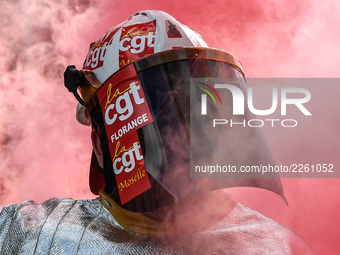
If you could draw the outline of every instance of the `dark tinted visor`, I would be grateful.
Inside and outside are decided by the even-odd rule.
[[[260,129],[248,127],[241,124],[253,117],[246,109],[242,115],[235,115],[233,109],[234,89],[246,95],[246,84],[240,65],[233,56],[223,51],[201,48],[188,48],[161,53],[137,61],[132,65],[125,67],[109,78],[97,92],[97,97],[92,100],[90,112],[94,123],[97,123],[102,132],[104,146],[103,151],[110,151],[110,161],[106,163],[105,171],[112,171],[106,175],[106,191],[125,208],[134,211],[148,211],[156,209],[178,200],[209,191],[233,186],[251,186],[264,188],[282,195],[281,183],[277,175],[265,176],[252,173],[248,175],[238,175],[232,172],[227,172],[225,167],[247,165],[274,164]],[[216,124],[216,120],[230,120],[240,124],[230,128]],[[101,105],[101,114],[98,118],[98,110],[97,105]],[[143,175],[145,169],[148,180]],[[229,89],[222,85],[230,85]],[[121,178],[122,174],[127,177]]]

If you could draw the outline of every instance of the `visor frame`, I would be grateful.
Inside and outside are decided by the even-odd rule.
[[[159,65],[177,61],[195,59],[202,59],[219,61],[224,62],[230,65],[240,72],[245,80],[245,77],[242,66],[239,60],[234,56],[228,52],[217,49],[201,47],[182,47],[184,48],[170,50],[158,53],[142,58],[131,63],[120,69],[109,77],[102,83],[97,79],[92,71],[84,70],[80,71],[84,74],[86,82],[79,89],[82,97],[85,103],[86,107],[91,107],[91,103],[89,106],[91,99],[107,80],[114,75],[130,65],[134,65],[136,70],[137,74],[140,72],[152,67]]]
[[[198,59],[219,61],[228,64],[239,72],[245,80],[242,66],[238,60],[232,55],[226,52],[220,50],[207,48],[201,48],[191,47],[189,48],[185,48],[177,49],[155,54],[138,60],[124,67],[113,74],[102,84],[99,82],[91,71],[83,71],[87,82],[80,90],[85,101],[85,105],[89,112],[95,107],[98,106],[98,99],[96,99],[96,93],[111,77],[129,66],[134,65],[134,68],[137,74],[142,72],[148,69],[159,65],[163,65],[168,63],[186,60],[194,60]],[[97,182],[102,183],[104,178],[99,173],[96,162],[91,163],[90,172],[91,179],[90,182],[91,189],[94,194],[98,194],[100,188]],[[275,192],[283,196],[283,192],[279,187],[280,192]],[[97,176],[95,181],[92,176]]]

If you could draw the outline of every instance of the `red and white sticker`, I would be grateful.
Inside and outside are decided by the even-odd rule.
[[[103,66],[105,55],[106,55],[107,47],[111,45],[112,43],[113,37],[120,28],[119,26],[118,28],[114,28],[110,30],[103,35],[100,40],[95,43],[91,48],[84,63],[84,69],[87,70],[93,70],[95,69]]]
[[[149,178],[145,167],[144,160],[141,149],[140,142],[138,138],[137,132],[131,132],[131,133],[118,141],[114,146],[114,150],[110,150],[113,162],[113,168],[115,173],[117,185],[122,205],[124,204],[137,196],[142,193],[151,188]]]
[[[83,65],[83,69],[88,70],[95,70],[99,68],[105,67],[104,69],[111,74],[133,62],[138,59],[154,54],[154,50],[156,35],[156,20],[144,23],[125,26],[124,28],[124,23],[106,32],[90,49]]]
[[[137,24],[125,27],[122,28],[119,45],[119,69],[129,64],[135,60],[148,56],[154,53],[155,36],[156,28],[156,20],[141,24]]]
[[[109,146],[113,167],[122,205],[152,187],[151,186],[145,166],[140,144],[136,130],[154,121],[153,120],[142,87],[136,73],[133,65],[123,69],[119,72],[109,78],[100,89],[97,93],[98,98],[103,114],[106,131],[109,141]]]

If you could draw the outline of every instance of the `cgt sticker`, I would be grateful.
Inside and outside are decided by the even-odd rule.
[[[155,36],[156,28],[156,20],[141,24],[137,24],[125,27],[122,28],[122,31],[119,44],[119,69],[129,64],[135,60],[141,58],[145,57],[154,53]]]
[[[121,203],[124,204],[140,194],[151,188],[150,182],[145,168],[144,159],[141,150],[140,142],[137,134],[137,130],[153,121],[142,87],[136,73],[133,64],[123,69],[119,72],[109,78],[100,89],[97,93],[98,98],[104,118],[106,132],[109,139],[109,146],[113,169],[118,187]]]
[[[151,188],[150,182],[148,176],[145,166],[140,144],[138,137],[137,132],[132,132],[127,136],[123,138],[115,144],[114,149],[114,153],[110,150],[113,162],[113,168],[115,173],[117,185],[122,205],[124,204],[137,196],[142,193]]]
[[[93,45],[92,46],[88,54],[84,63],[84,67],[83,68],[87,70],[92,70],[103,66],[104,60],[106,53],[107,49],[112,43],[113,37],[119,29],[120,28],[113,28],[103,35],[102,38]]]

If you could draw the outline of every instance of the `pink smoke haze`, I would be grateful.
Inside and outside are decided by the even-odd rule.
[[[296,1],[291,0],[263,1],[183,1],[175,0],[166,2],[157,0],[128,1],[61,0],[57,1],[41,0],[30,1],[19,0],[15,1],[1,1],[0,8],[0,204],[16,203],[26,199],[31,199],[41,202],[52,197],[63,196],[79,199],[94,198],[88,187],[88,171],[91,152],[90,129],[77,123],[75,119],[76,100],[63,86],[63,72],[66,66],[72,64],[81,67],[90,43],[97,40],[107,30],[125,20],[134,12],[147,9],[159,9],[169,13],[182,22],[198,31],[210,46],[231,52],[242,62],[247,77],[339,77],[340,55],[340,4],[337,0],[327,1],[316,0]],[[279,196],[267,191],[253,188],[234,188],[229,190],[240,202],[293,229],[302,235],[322,254],[339,254],[340,248],[339,238],[340,232],[339,208],[340,179],[282,179],[289,206],[285,205]],[[277,162],[308,161],[313,156],[306,153],[311,149],[327,163],[333,163],[336,171],[339,166],[339,132],[340,122],[335,110],[323,114],[324,105],[314,101],[308,106],[314,116],[319,116],[318,125],[279,135],[267,129],[265,135]],[[330,109],[337,107],[337,98],[340,94],[340,87],[329,93],[332,97],[324,100]]]

